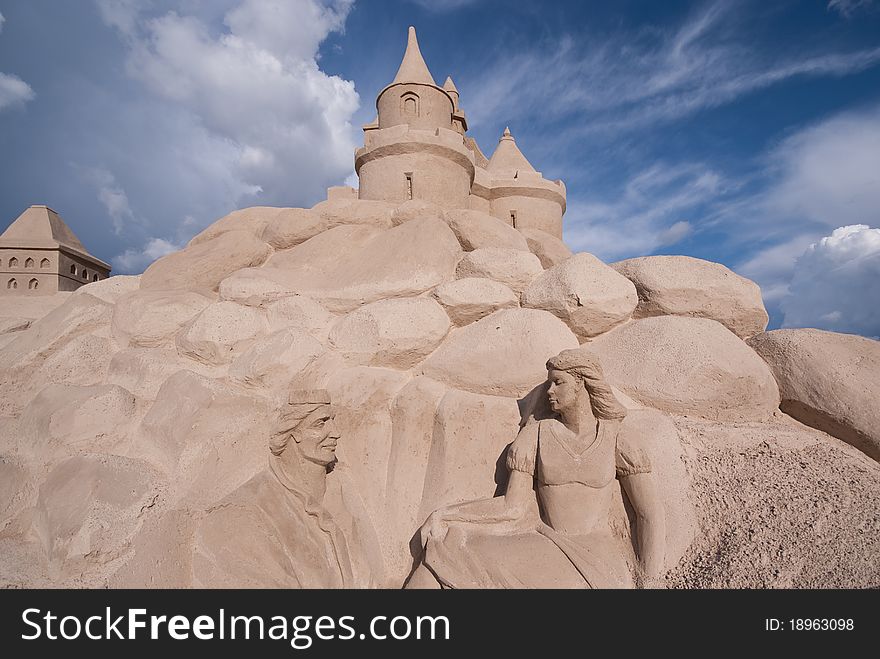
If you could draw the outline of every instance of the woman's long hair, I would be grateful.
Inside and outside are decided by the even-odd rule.
[[[581,348],[565,350],[546,362],[547,370],[555,370],[567,372],[576,377],[582,382],[589,396],[593,413],[597,419],[607,420],[624,418],[627,412],[625,407],[619,401],[606,381],[598,358],[591,350],[582,346]]]

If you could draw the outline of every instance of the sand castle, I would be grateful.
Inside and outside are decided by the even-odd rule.
[[[7,586],[144,587],[451,586],[878,587],[880,477],[879,342],[815,330],[766,330],[767,318],[758,286],[721,265],[687,257],[643,257],[608,265],[589,253],[572,254],[560,238],[566,188],[535,173],[506,133],[489,161],[470,138],[454,84],[435,85],[411,32],[398,77],[378,95],[379,119],[365,128],[365,146],[355,154],[360,189],[335,188],[312,209],[256,207],[238,210],[210,225],[182,250],[157,260],[139,277],[113,277],[45,298],[55,308],[23,314],[24,295],[0,299],[0,583]],[[515,557],[516,567],[499,574],[499,555]],[[463,570],[456,552],[465,545],[474,560]]]
[[[518,148],[509,129],[505,130],[492,157],[487,159],[473,138],[466,136],[467,124],[466,114],[460,105],[460,96],[450,76],[441,88],[436,84],[421,54],[414,28],[410,27],[405,54],[394,80],[380,92],[376,102],[378,113],[375,121],[363,127],[365,145],[355,153],[355,169],[359,179],[359,190],[334,189],[333,195],[356,195],[360,199],[400,203],[411,199],[433,203],[444,209],[469,209],[487,213],[518,229],[538,229],[562,239],[562,219],[566,205],[566,189],[562,181],[547,181],[533,167]]]

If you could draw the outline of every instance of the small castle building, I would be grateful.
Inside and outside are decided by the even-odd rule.
[[[0,236],[0,295],[38,295],[75,290],[84,284],[105,279],[109,276],[111,269],[110,265],[91,255],[72,231],[55,211],[44,205],[34,205],[25,210]]]
[[[362,199],[401,202],[411,199],[428,201],[447,209],[472,209],[488,213],[518,228],[534,228],[543,230],[558,238],[562,238],[562,219],[566,206],[566,189],[563,181],[547,181],[529,162],[519,149],[509,129],[505,130],[492,156],[487,159],[473,138],[467,135],[467,118],[460,106],[460,95],[450,77],[441,88],[437,85],[421,54],[414,29],[410,26],[405,54],[394,80],[380,92],[377,98],[377,119],[364,126],[364,146],[355,152],[355,170],[359,178],[358,198]],[[343,197],[343,190],[330,190],[331,197]]]

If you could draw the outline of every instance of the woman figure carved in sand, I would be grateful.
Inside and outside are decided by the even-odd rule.
[[[605,380],[597,357],[585,347],[562,352],[548,361],[548,398],[554,417],[525,424],[507,451],[508,482],[505,495],[442,508],[432,513],[420,531],[424,556],[407,584],[407,588],[633,588],[633,572],[648,584],[661,575],[664,566],[665,512],[656,492],[650,463],[642,446],[644,430],[627,423],[626,411]],[[625,547],[609,532],[609,513],[615,490],[621,486],[634,512],[638,565],[632,572],[627,565]]]

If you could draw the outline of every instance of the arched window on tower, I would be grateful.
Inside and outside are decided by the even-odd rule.
[[[76,275],[76,265],[74,264],[73,263],[70,267],[70,274],[75,275]]]
[[[48,258],[44,258],[41,260],[40,267],[44,269],[48,268],[52,267],[51,266],[50,260]]]
[[[25,267],[28,268],[33,268],[35,267],[35,263],[34,259],[30,257],[26,259],[25,263]]]
[[[419,116],[419,102],[420,100],[418,95],[412,92],[407,92],[401,96],[401,108],[402,114],[415,117]]]
[[[83,279],[88,279],[88,273],[86,269],[83,269],[82,271],[82,275],[81,275]]]
[[[99,281],[99,277],[98,274],[94,274],[93,277],[93,282],[95,282]]]
[[[18,267],[19,263],[18,259],[16,257],[12,257],[9,261],[9,267],[12,268]]]
[[[17,279],[13,278],[8,281],[7,285],[7,289],[8,289],[12,290],[17,289],[18,285],[16,280]]]
[[[30,289],[28,290],[37,290],[39,285],[39,281],[35,278],[30,280],[28,288]]]

